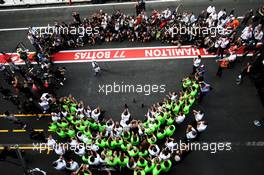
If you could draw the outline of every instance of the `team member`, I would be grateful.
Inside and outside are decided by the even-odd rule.
[[[98,63],[96,61],[92,61],[92,65],[95,75],[95,76],[100,75],[101,71],[101,68],[100,68]]]
[[[52,166],[57,170],[64,170],[66,167],[66,162],[62,156],[60,156],[60,158],[52,163]]]
[[[196,72],[201,63],[201,57],[199,54],[198,57],[193,59],[193,69],[192,74],[193,76]]]

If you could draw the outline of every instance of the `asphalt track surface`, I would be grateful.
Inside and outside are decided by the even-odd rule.
[[[242,85],[236,85],[235,80],[238,73],[250,58],[241,58],[241,61],[232,69],[224,70],[222,79],[215,76],[217,66],[213,58],[206,58],[202,60],[206,67],[206,74],[205,79],[215,88],[204,99],[201,104],[195,106],[196,109],[203,109],[205,112],[205,118],[209,123],[209,128],[200,136],[200,141],[209,142],[232,142],[232,150],[213,154],[209,152],[195,151],[188,155],[186,159],[180,164],[174,167],[169,175],[210,175],[214,174],[219,175],[223,174],[228,175],[238,174],[243,175],[249,174],[256,175],[263,172],[264,157],[263,146],[253,146],[253,142],[264,143],[263,131],[263,127],[258,128],[252,124],[255,119],[259,120],[263,118],[264,110],[253,84],[250,79],[246,78]],[[94,78],[90,63],[63,64],[68,69],[66,85],[57,92],[60,97],[70,93],[75,96],[78,100],[82,100],[93,107],[99,106],[106,110],[105,116],[118,120],[123,109],[124,103],[128,104],[130,110],[134,118],[142,119],[147,110],[148,106],[161,100],[170,91],[180,91],[180,80],[191,72],[192,68],[192,59],[175,60],[137,61],[99,63],[103,69],[102,76]],[[67,21],[71,20],[70,13],[74,10],[69,8],[67,9],[7,12],[0,12],[1,21],[0,28],[11,28],[26,27],[30,25],[41,26],[56,20],[61,21]],[[106,95],[98,92],[100,84],[113,84],[113,82],[124,82],[124,84],[149,84],[166,85],[166,92],[148,95],[132,93],[121,93],[117,94],[113,93]],[[40,153],[26,150],[26,158],[29,166],[41,168],[52,175],[66,174],[55,171],[51,166],[51,162],[58,158],[54,153],[47,154],[47,152]],[[29,144],[33,142],[29,137],[27,133],[12,133],[10,129],[20,129],[16,126],[0,117],[0,130],[10,130],[6,133],[0,133],[0,144]],[[0,50],[11,51],[18,41],[23,41],[28,46],[30,45],[26,40],[26,31],[14,31],[10,32],[0,32]],[[242,15],[246,9],[251,8],[256,9],[261,3],[255,0],[253,1],[222,1],[212,2],[219,8],[226,7],[228,10],[236,6],[238,15]],[[22,171],[18,161],[13,159],[9,159],[5,162],[0,162],[0,174],[7,175],[20,175]],[[22,120],[28,122],[34,128],[47,130],[47,124],[50,120],[49,117],[44,117],[39,120],[34,117],[21,117]],[[197,13],[208,6],[208,1],[182,1],[185,10],[192,10]],[[146,44],[145,45],[137,43],[121,43],[105,44],[95,47],[99,49],[103,48],[147,46],[153,46],[162,45],[158,42]],[[14,112],[18,111],[14,106],[7,101],[0,99],[0,114],[7,110]],[[86,7],[74,9],[80,12],[81,16],[91,14],[100,7]],[[190,116],[176,132],[179,137],[183,137],[187,124],[191,121],[193,116]],[[158,3],[148,7],[164,9],[168,6],[170,7],[177,6],[177,1],[172,4],[168,3]],[[119,8],[128,13],[134,13],[134,8],[128,5]],[[108,7],[105,8],[110,12],[115,8]],[[142,102],[146,107],[141,108]],[[136,103],[132,103],[135,97]]]

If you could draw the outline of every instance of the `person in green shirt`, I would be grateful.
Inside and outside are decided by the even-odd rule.
[[[137,146],[139,143],[140,142],[138,134],[136,134],[132,133],[131,139],[130,143],[131,141],[132,145]]]
[[[155,144],[157,142],[157,138],[153,133],[151,137],[149,135],[147,138],[148,143],[153,144]]]
[[[181,105],[180,106],[180,101],[177,101],[173,107],[173,111],[174,115],[178,115],[178,113],[180,109]]]
[[[83,124],[83,125],[88,126],[90,127],[91,125],[91,123],[89,119],[87,118],[82,118],[81,120]]]
[[[181,95],[179,98],[179,104],[181,108],[184,104],[184,99]]]
[[[190,105],[188,101],[187,102],[186,100],[185,105],[183,109],[184,114],[187,115],[189,114],[191,105]]]
[[[146,129],[145,127],[145,132],[148,136],[152,135],[155,131],[155,129],[156,128],[152,127],[151,123]]]
[[[153,168],[152,173],[152,175],[159,175],[161,173],[162,169],[160,164],[158,164]]]
[[[68,114],[66,117],[67,120],[72,123],[73,117],[74,119],[73,115]]]
[[[157,138],[160,140],[164,138],[166,134],[165,131],[160,129],[160,130],[157,131]]]
[[[98,127],[99,127],[99,131],[100,133],[103,132],[106,127],[106,126],[105,122],[99,122]]]
[[[134,171],[133,175],[145,175],[145,173],[144,169],[140,168],[136,168]]]
[[[190,78],[188,77],[186,78],[185,78],[182,80],[183,84],[183,89],[184,91],[189,87],[191,86],[192,82]]]
[[[132,146],[128,148],[128,153],[130,157],[136,157],[137,156],[139,151],[137,147],[136,146]]]
[[[130,139],[131,135],[129,131],[124,131],[123,133],[122,131],[122,136],[125,141],[126,139],[126,141]]]
[[[51,132],[56,132],[58,128],[57,124],[54,122],[52,123],[50,123],[49,128],[49,130],[53,131]]]
[[[59,128],[56,132],[61,138],[65,138],[67,135],[64,128]]]
[[[113,154],[114,160],[114,164],[116,165],[120,165],[120,156],[118,152],[116,150]]]
[[[116,140],[114,139],[110,136],[108,140],[108,144],[111,149],[115,149],[116,145],[117,147]]]
[[[159,112],[161,113],[157,114],[156,118],[162,126],[163,123],[164,125],[165,119],[163,113],[164,112]]]
[[[153,170],[155,165],[153,163],[150,159],[149,161],[148,159],[147,164],[144,169],[145,173],[147,174],[151,172],[153,171],[151,170]]]
[[[73,128],[73,126],[70,126],[68,130],[67,128],[67,135],[71,138],[75,137],[76,132],[75,131]]]
[[[171,100],[172,99],[168,99],[165,103],[165,105],[166,109],[171,110],[172,108],[172,104],[173,104]]]
[[[81,168],[77,175],[92,175],[92,172],[88,169],[89,167],[89,165],[85,164],[84,163],[81,167]]]
[[[137,166],[141,168],[145,168],[147,164],[146,158],[145,160],[143,157],[139,157],[138,161],[137,162]]]
[[[79,131],[84,132],[84,131],[86,127],[82,122],[80,124],[79,122],[76,126],[76,129]]]
[[[172,125],[173,125],[174,121],[174,117],[176,117],[170,114],[167,118],[166,120],[166,124],[167,126]]]
[[[195,81],[193,81],[192,87],[194,87],[197,91],[199,88],[199,84]]]
[[[123,143],[124,142],[122,138],[120,137],[116,137],[115,139],[116,143],[116,147],[121,148],[121,146]]]
[[[88,164],[88,155],[83,155],[82,157],[82,161],[87,164]]]
[[[147,148],[146,150],[144,146],[140,146],[139,149],[139,153],[137,154],[141,157],[147,157],[148,156],[148,152]]]
[[[195,97],[196,96],[198,92],[197,89],[196,89],[192,87],[191,88],[190,96]]]
[[[80,120],[75,117],[74,117],[71,122],[72,124],[76,126],[77,124],[81,123],[81,120]]]
[[[169,170],[170,172],[170,170],[172,166],[172,162],[170,160],[166,160],[161,163],[161,168],[164,173],[167,173]]]
[[[190,96],[188,100],[191,107],[193,105],[195,101],[195,97],[191,96]]]
[[[174,134],[175,130],[176,129],[174,125],[169,125],[171,126],[167,126],[165,129],[165,132],[166,136],[170,137]]]
[[[153,123],[152,127],[154,128],[154,131],[156,131],[160,128],[161,122],[159,120],[155,120]]]
[[[112,167],[115,167],[116,165],[116,161],[115,161],[113,156],[107,156],[106,159],[107,166],[108,165]]]
[[[70,109],[70,113],[72,114],[76,114],[77,110],[76,106],[77,108],[77,105],[75,104],[71,104]]]
[[[106,143],[104,139],[100,138],[99,138],[97,139],[96,140],[96,144],[101,148],[105,148],[106,147]]]
[[[168,109],[164,109],[163,116],[166,121],[169,117],[170,116],[170,111],[172,111],[170,110],[170,111]],[[172,105],[172,107],[175,105]],[[174,103],[173,103],[174,104]]]
[[[65,119],[60,120],[62,121],[58,120],[57,123],[57,125],[61,128],[67,128],[69,124],[67,120]]]
[[[89,138],[93,137],[92,136],[92,134],[89,126],[86,126],[84,130],[83,129],[83,134]]]
[[[125,168],[127,164],[129,161],[128,155],[127,157],[124,153],[123,155],[120,156],[119,164],[121,168]]]

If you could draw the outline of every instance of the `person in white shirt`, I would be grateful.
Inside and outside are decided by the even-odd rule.
[[[196,16],[192,13],[191,12],[190,19],[190,24],[192,24],[196,22],[197,20]]]
[[[77,140],[73,138],[71,138],[68,140],[68,144],[72,147],[75,147],[79,144]]]
[[[46,113],[47,111],[50,107],[49,102],[47,101],[42,101],[40,102],[39,103],[39,104],[42,108],[43,109],[43,113]]]
[[[61,118],[57,113],[53,112],[51,114],[51,118],[53,122],[58,122],[56,121],[61,120]]]
[[[105,155],[101,155],[100,157],[100,161],[99,159],[101,165],[106,165],[107,163],[105,157]]]
[[[61,112],[62,116],[65,117],[68,115],[68,111],[63,108]]]
[[[57,170],[64,170],[66,167],[66,162],[62,156],[60,156],[60,158],[52,163],[52,166]]]
[[[101,115],[100,109],[98,106],[97,108],[93,110],[91,114],[91,118],[92,118],[97,121],[99,120],[99,116]]]
[[[167,150],[162,150],[159,155],[160,160],[169,160],[171,156],[171,153]]]
[[[75,151],[74,149],[75,154],[79,156],[83,156],[86,152],[85,150],[85,146],[82,144],[78,144],[76,147]]]
[[[114,121],[111,119],[113,118],[109,119],[106,123],[106,131],[109,135],[111,133],[115,125]]]
[[[130,114],[129,110],[127,108],[122,112],[121,116],[121,120],[125,122],[130,120],[131,115]]]
[[[207,18],[211,13],[215,12],[215,7],[210,5],[210,7],[209,5],[206,11],[207,11]]]
[[[100,163],[100,158],[99,154],[95,153],[94,154],[96,155],[91,156],[88,160],[88,164],[91,165],[99,165]]]
[[[199,111],[193,110],[193,113],[195,117],[195,119],[197,122],[203,119],[204,115],[205,114],[201,111]]]
[[[253,30],[252,25],[250,25],[244,28],[240,37],[242,40],[242,41],[246,42],[252,38],[252,32]]]
[[[226,10],[224,9],[222,10],[220,10],[217,15],[218,19],[219,21],[221,17],[222,18],[225,14],[226,16]]]
[[[261,42],[261,41],[263,38],[263,34],[262,25],[260,24],[257,26],[256,26],[253,32],[254,36],[254,38],[257,42]]]
[[[52,135],[49,135],[48,139],[47,137],[47,146],[53,148],[56,146],[56,141],[53,139]]]
[[[192,74],[193,76],[196,72],[198,67],[200,66],[201,62],[201,57],[199,54],[198,57],[194,58],[193,61],[193,70]]]
[[[217,12],[213,12],[210,14],[210,18],[211,16],[213,21],[217,20],[217,16],[218,17],[216,13]]]
[[[175,120],[177,124],[181,124],[184,120],[186,116],[185,115],[184,113],[180,112],[178,116],[176,116]]]
[[[158,145],[154,144],[152,145],[150,145],[148,149],[149,154],[154,157],[157,157],[159,155],[160,149]]]
[[[230,39],[225,36],[224,36],[219,39],[220,41],[220,45],[218,49],[218,53],[217,56],[219,57],[220,55],[220,59],[223,59],[225,50],[226,50],[228,45],[230,41],[228,40]]]
[[[66,163],[66,169],[73,172],[77,170],[79,168],[79,164],[75,161],[72,160]]]
[[[103,19],[102,17],[101,27],[105,30],[107,26],[107,22],[104,17]]]
[[[122,133],[123,129],[120,125],[119,122],[116,122],[114,130],[115,132],[114,137],[120,137]]]
[[[188,125],[186,131],[186,135],[187,141],[189,141],[195,139],[197,136],[197,132],[195,128],[191,125]]]
[[[122,125],[123,133],[125,131],[129,131],[131,127],[131,123],[130,125],[129,121],[123,122],[122,120],[120,123],[121,127]]]
[[[86,117],[90,118],[91,116],[92,111],[90,107],[91,106],[87,106],[85,110],[84,108],[84,113]]]
[[[167,138],[165,145],[172,153],[174,151],[175,147],[177,144],[173,138]]]
[[[175,101],[177,98],[177,93],[175,92],[169,92],[169,95],[166,96],[172,100],[170,101]]]
[[[98,63],[94,60],[92,62],[92,66],[95,74],[93,75],[97,76],[95,75],[100,75],[101,69]]]
[[[201,121],[197,122],[197,130],[198,132],[202,132],[207,129],[208,123],[205,121]]]
[[[168,8],[162,12],[165,19],[169,18],[171,15],[171,10]]]
[[[85,135],[80,131],[78,131],[77,134],[77,138],[81,141],[83,141],[85,137]]]
[[[90,149],[95,152],[97,152],[99,150],[99,146],[93,141],[91,145],[89,145],[89,149]]]
[[[61,156],[65,154],[65,150],[63,146],[59,145],[56,145],[55,149],[55,153]]]

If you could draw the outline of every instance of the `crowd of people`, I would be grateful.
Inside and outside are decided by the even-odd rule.
[[[28,50],[23,48],[23,44],[21,47],[17,46],[17,53],[19,57],[25,62],[25,66],[21,66],[15,65],[12,59],[12,55],[2,52],[3,58],[6,62],[6,64],[1,65],[1,69],[0,69],[3,74],[3,78],[5,82],[1,83],[0,89],[0,93],[2,94],[4,99],[9,100],[19,108],[20,112],[32,113],[35,114],[48,112],[50,107],[54,102],[55,90],[61,87],[66,79],[65,76],[66,71],[65,67],[57,67],[53,66],[50,55],[44,52],[38,52],[32,56],[28,51]],[[51,96],[46,96],[48,92]],[[33,64],[34,60],[37,64]]]
[[[59,159],[53,162],[54,168],[58,170],[66,170],[74,174],[87,174],[91,175],[95,171],[112,170],[119,171],[122,173],[127,172],[134,175],[151,174],[156,175],[168,172],[175,164],[180,162],[189,152],[188,147],[182,148],[177,147],[177,142],[174,137],[177,129],[184,121],[187,116],[192,113],[194,117],[192,122],[187,127],[184,142],[187,143],[195,141],[201,132],[207,128],[208,124],[204,119],[204,112],[196,110],[192,112],[191,107],[196,103],[201,100],[206,93],[211,90],[210,85],[204,82],[203,76],[205,72],[200,70],[201,64],[195,71],[193,77],[187,77],[182,80],[182,89],[178,94],[175,92],[170,92],[164,100],[151,106],[145,116],[144,121],[134,119],[130,113],[127,104],[121,115],[121,121],[115,121],[111,118],[105,118],[102,109],[98,107],[94,109],[86,105],[81,101],[77,101],[72,95],[60,98],[57,104],[57,109],[51,113],[53,122],[49,124],[49,129],[57,134],[60,139],[56,141],[51,135],[48,139],[47,145],[55,150],[56,154],[60,155]],[[76,159],[76,156],[82,158],[82,167]],[[60,140],[67,142],[67,146],[59,144]],[[74,156],[69,153],[74,151]],[[69,145],[73,149],[69,149]]]
[[[13,91],[1,85],[0,90],[4,97],[14,103],[22,111],[29,113],[51,113],[53,119],[48,128],[57,134],[62,140],[66,140],[68,145],[76,147],[73,152],[82,159],[82,165],[62,146],[58,146],[56,141],[50,136],[47,143],[61,157],[52,163],[56,170],[67,170],[75,174],[91,174],[95,171],[102,169],[133,173],[135,175],[151,174],[156,175],[168,172],[175,164],[180,162],[190,151],[187,147],[183,149],[175,149],[177,142],[174,138],[176,130],[190,113],[194,114],[193,122],[188,125],[184,141],[188,143],[194,141],[207,127],[208,123],[203,119],[204,115],[202,111],[190,109],[197,101],[201,102],[205,94],[213,88],[204,81],[205,68],[201,63],[201,57],[199,56],[193,60],[193,71],[191,76],[182,79],[183,88],[179,93],[171,92],[163,101],[153,105],[149,108],[144,121],[134,119],[126,105],[119,122],[104,117],[103,112],[99,107],[92,109],[81,101],[77,101],[73,96],[57,98],[54,89],[64,85],[66,68],[62,67],[53,67],[51,54],[60,50],[75,47],[81,47],[85,44],[93,45],[113,41],[146,42],[158,40],[164,43],[176,45],[189,44],[206,48],[208,52],[218,55],[217,59],[220,63],[217,75],[222,76],[222,68],[226,66],[226,62],[231,63],[236,60],[236,51],[243,47],[244,56],[253,51],[257,55],[263,48],[263,19],[249,10],[240,22],[236,16],[234,10],[228,13],[224,8],[217,12],[214,6],[210,6],[198,15],[191,12],[185,12],[181,13],[176,10],[167,9],[160,12],[154,9],[148,17],[143,7],[137,8],[137,16],[128,15],[118,10],[112,14],[107,14],[101,10],[90,17],[82,19],[77,12],[73,12],[73,22],[69,24],[56,22],[54,26],[59,31],[65,28],[78,27],[97,29],[99,30],[89,34],[80,32],[75,34],[59,32],[41,34],[36,28],[30,27],[28,34],[28,38],[37,52],[31,59],[27,50],[17,46],[17,52],[19,56],[25,63],[25,67],[19,67],[13,63],[11,55],[1,52],[8,66],[1,65],[0,69],[4,74],[6,83],[12,86]],[[191,28],[192,32],[180,33],[175,29],[184,28]],[[225,32],[202,32],[210,28],[215,28]],[[14,118],[8,117],[23,128],[28,127]],[[37,64],[33,66],[32,61],[33,59]],[[246,71],[250,70],[249,64]],[[8,111],[5,116],[10,116]],[[87,144],[88,148],[82,144]]]
[[[148,16],[144,8],[139,8],[136,16],[127,14],[117,9],[113,14],[109,14],[101,10],[93,15],[82,19],[77,12],[72,12],[73,20],[70,24],[55,22],[54,26],[54,30],[47,32],[40,32],[36,29],[30,28],[28,35],[29,40],[37,50],[45,51],[49,53],[55,52],[64,49],[83,46],[84,44],[88,44],[92,46],[103,42],[122,41],[126,40],[130,42],[146,42],[158,40],[164,43],[176,45],[191,44],[200,47],[207,48],[208,52],[217,54],[222,59],[224,54],[228,53],[231,46],[235,46],[245,48],[245,54],[250,51],[259,51],[263,46],[263,17],[256,14],[261,13],[262,9],[254,15],[253,10],[249,10],[245,15],[241,22],[237,17],[234,9],[228,13],[224,8],[218,12],[214,6],[210,6],[197,15],[191,12],[179,12],[179,7],[172,10],[168,8],[163,11],[153,10]],[[68,32],[75,28],[81,28],[84,30],[76,30],[76,32]],[[84,32],[85,29],[91,29],[91,32]]]

